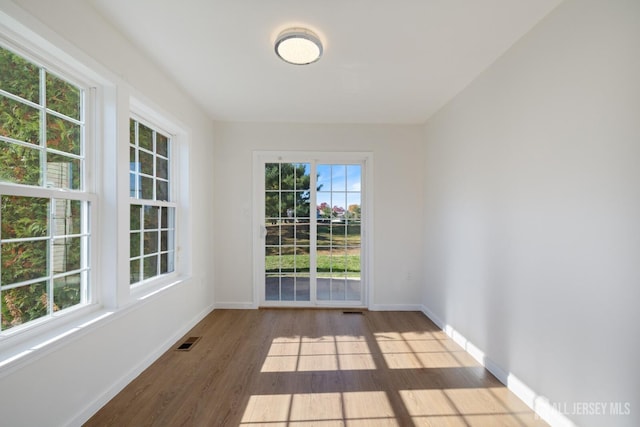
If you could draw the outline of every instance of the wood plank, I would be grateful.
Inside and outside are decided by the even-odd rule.
[[[546,425],[488,372],[480,366],[420,312],[365,312],[361,314],[344,314],[339,310],[262,309],[258,310],[215,310],[184,336],[203,337],[189,352],[169,350],[90,419],[85,426],[260,426],[452,426],[497,425],[522,427]]]

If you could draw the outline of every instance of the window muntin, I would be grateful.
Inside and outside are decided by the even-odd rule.
[[[89,303],[89,249],[90,241],[89,218],[91,194],[87,193],[84,177],[86,116],[84,101],[86,90],[13,52],[0,46],[0,269],[0,334],[14,328],[39,319],[43,320],[65,309]],[[77,191],[60,193],[60,189]]]
[[[176,204],[171,196],[170,191],[173,184],[171,180],[171,138],[155,128],[132,118],[130,122],[130,167],[129,171],[130,181],[130,284],[134,285],[171,272],[175,270],[175,229]]]

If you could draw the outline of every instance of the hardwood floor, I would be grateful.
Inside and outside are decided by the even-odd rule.
[[[541,426],[546,424],[535,418],[534,413],[424,316],[416,312],[365,312],[361,314],[345,314],[339,310],[304,310],[263,309],[259,310],[215,310],[186,335],[203,337],[188,351],[169,350],[88,421],[85,426],[288,426]]]

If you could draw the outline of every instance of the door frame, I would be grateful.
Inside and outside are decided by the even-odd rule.
[[[373,292],[373,152],[347,152],[289,151],[253,151],[253,192],[252,237],[253,283],[253,308],[266,307],[338,307],[342,308],[357,307],[368,308],[371,304]],[[361,219],[361,301],[317,301],[317,295],[311,294],[309,302],[291,301],[266,301],[265,295],[264,266],[265,254],[264,209],[264,164],[278,162],[295,163],[336,164],[360,164],[362,168],[361,185],[361,207],[363,213]],[[317,177],[313,176],[311,182],[314,189]],[[314,195],[312,202],[316,203]]]

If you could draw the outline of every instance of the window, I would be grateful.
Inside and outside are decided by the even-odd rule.
[[[89,218],[95,195],[87,191],[89,187],[85,177],[87,135],[85,122],[87,89],[12,50],[0,46],[0,277],[0,334],[19,329],[32,322],[47,320],[90,302],[89,274],[91,270],[89,255],[91,242]]]
[[[134,285],[174,271],[175,257],[175,230],[176,204],[171,194],[172,188],[171,165],[171,138],[159,130],[132,118],[130,122],[130,235],[130,284]]]

